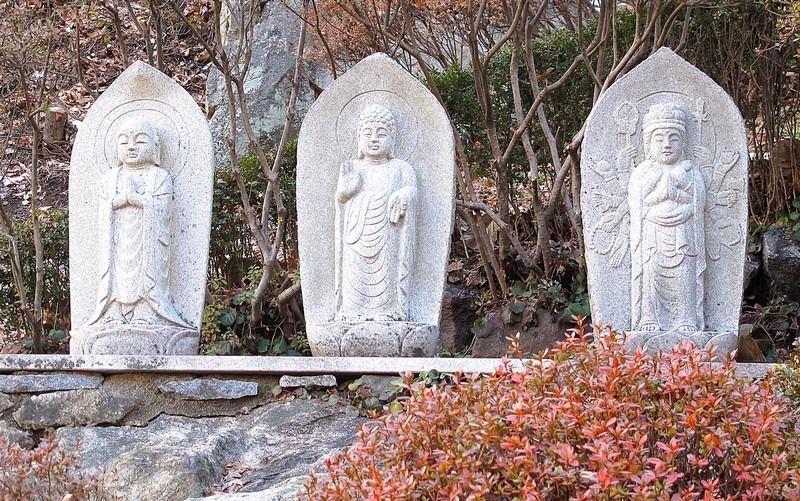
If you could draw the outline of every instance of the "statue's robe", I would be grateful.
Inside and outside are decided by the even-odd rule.
[[[337,195],[336,210],[336,320],[354,321],[377,320],[409,321],[409,274],[414,254],[416,207],[416,180],[413,167],[400,159],[390,159],[383,163],[373,164],[360,160],[350,162],[352,170],[360,177],[360,188],[343,202]],[[402,196],[407,205],[405,214],[394,224],[389,219],[390,202],[394,196]],[[338,193],[342,193],[344,180],[340,179]]]
[[[172,179],[167,171],[157,166],[146,166],[141,168],[128,168],[116,167],[104,175],[99,206],[99,231],[98,252],[101,277],[99,283],[96,308],[86,325],[102,323],[106,314],[115,303],[125,310],[133,310],[142,302],[146,303],[155,315],[148,323],[177,326],[190,328],[174,308],[169,292],[170,220],[173,194]],[[142,208],[130,204],[114,208],[114,197],[128,189],[133,189],[142,199]]]
[[[644,326],[657,326],[657,331],[704,329],[704,272],[706,268],[705,233],[704,225],[706,194],[702,173],[692,160],[683,160],[671,165],[662,165],[648,159],[636,167],[630,178],[628,194],[630,213],[630,235],[632,259],[631,304],[632,311],[631,330],[640,330]]]

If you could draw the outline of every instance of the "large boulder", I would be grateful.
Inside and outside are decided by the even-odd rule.
[[[144,427],[95,427],[61,428],[56,432],[60,445],[68,450],[77,447],[84,470],[105,469],[104,482],[109,493],[122,499],[153,500],[198,498],[225,487],[223,480],[231,469],[238,469],[237,481],[242,493],[264,491],[283,492],[288,500],[294,497],[287,492],[295,492],[303,483],[308,472],[323,456],[353,443],[357,427],[364,419],[347,415],[336,406],[319,399],[295,400],[270,404],[238,417],[190,418],[179,416],[161,415]],[[252,499],[272,499],[264,495]]]
[[[774,296],[783,296],[789,301],[800,301],[800,244],[789,231],[782,229],[773,229],[764,233],[763,237],[762,254],[765,272],[771,283]]]
[[[260,2],[261,12],[252,34],[253,45],[250,66],[244,86],[250,121],[255,134],[262,143],[274,145],[280,137],[284,125],[296,60],[295,53],[300,32],[300,19],[289,8],[299,11],[301,2],[297,0],[286,2],[269,0]],[[209,74],[206,93],[217,166],[223,166],[229,163],[229,152],[226,140],[230,133],[230,114],[224,76],[214,67]],[[297,113],[293,126],[298,131],[302,117],[317,97],[314,89],[321,90],[333,80],[324,64],[309,62],[304,65],[297,101]],[[235,147],[240,156],[251,149],[240,118],[238,122]],[[233,50],[239,41],[238,27],[231,22],[226,37],[226,46]]]

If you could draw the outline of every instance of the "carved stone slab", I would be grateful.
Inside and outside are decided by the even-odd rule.
[[[451,126],[443,108],[426,88],[385,54],[376,54],[361,61],[330,85],[321,95],[306,115],[298,141],[297,191],[299,247],[304,308],[310,345],[315,356],[431,356],[435,352],[454,210],[455,153]]]
[[[203,310],[208,258],[213,185],[213,149],[206,118],[192,97],[169,77],[142,62],[135,62],[98,98],[81,125],[73,146],[69,186],[71,309],[72,319],[70,354],[196,355]]]
[[[738,328],[747,228],[747,139],[743,119],[731,98],[713,80],[667,48],[662,48],[609,88],[590,113],[581,154],[581,199],[591,308],[594,322],[627,331],[629,347],[643,346],[649,352],[668,348],[688,338],[700,347],[715,345],[723,355],[738,347]]]

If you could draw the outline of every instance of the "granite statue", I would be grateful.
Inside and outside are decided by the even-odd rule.
[[[207,265],[213,167],[210,135],[202,113],[189,95],[168,77],[143,63],[133,63],[96,102],[80,129],[73,151],[70,184],[70,243],[73,322],[70,343],[71,354],[197,355]]]
[[[378,53],[360,62],[326,88],[304,118],[298,142],[297,195],[300,266],[307,334],[314,356],[433,356],[437,351],[439,322],[454,211],[454,187],[455,157],[452,128],[441,105],[420,83],[386,55]]]
[[[336,194],[336,247],[337,253],[336,268],[337,321],[362,321],[366,320],[403,321],[408,318],[409,271],[413,263],[416,219],[416,178],[414,168],[403,160],[394,157],[393,148],[397,130],[392,112],[381,105],[370,105],[361,113],[358,123],[358,158],[341,163]]]
[[[585,223],[585,243],[591,308],[594,322],[626,331],[627,346],[654,352],[688,340],[700,347],[715,346],[720,354],[734,352],[738,345],[738,318],[741,301],[747,214],[747,143],[743,121],[731,98],[707,76],[664,47],[620,80],[603,95],[590,115],[583,144],[581,204]]]

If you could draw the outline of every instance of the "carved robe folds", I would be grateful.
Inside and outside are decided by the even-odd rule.
[[[336,235],[337,265],[336,285],[338,306],[336,320],[408,320],[408,288],[409,272],[414,255],[416,178],[412,166],[401,160],[393,159],[383,164],[371,165],[364,161],[352,161],[343,166],[337,191],[336,215],[338,227]],[[401,199],[406,206],[405,215],[394,222],[390,221],[390,203],[394,197]]]
[[[100,239],[98,252],[103,266],[98,291],[97,307],[87,323],[92,324],[103,321],[104,316],[112,306],[135,309],[138,302],[143,301],[152,312],[144,312],[148,324],[163,324],[190,327],[174,309],[169,293],[169,237],[172,196],[172,180],[168,172],[158,167],[150,166],[135,170],[116,167],[104,175],[98,221]],[[135,196],[142,206],[120,202],[126,193]]]
[[[390,357],[431,357],[437,353],[439,342],[439,321],[454,217],[455,159],[453,132],[444,109],[421,83],[385,54],[373,54],[352,67],[323,91],[305,116],[298,139],[297,190],[298,242],[306,331],[312,353],[317,356]]]
[[[694,162],[686,159],[669,168],[664,168],[648,159],[636,167],[630,179],[628,196],[631,223],[630,234],[632,257],[632,330],[642,330],[645,325],[660,331],[680,329],[690,331],[703,330],[703,273],[705,269],[705,233],[704,229],[705,189],[701,173]]]

